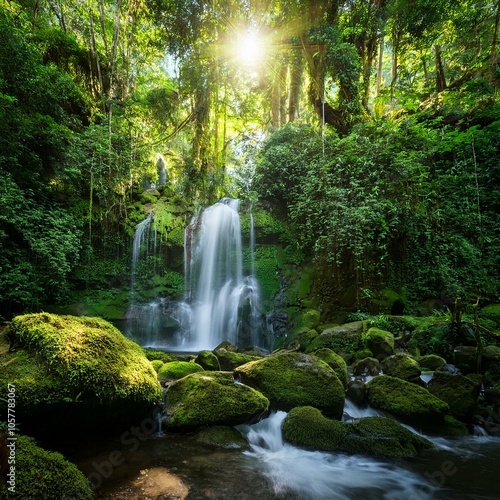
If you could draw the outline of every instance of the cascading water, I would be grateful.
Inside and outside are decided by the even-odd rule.
[[[258,317],[260,306],[258,286],[254,276],[243,276],[241,227],[239,213],[239,200],[226,198],[205,210],[202,215],[194,220],[186,230],[185,247],[186,251],[185,260],[186,264],[185,273],[186,294],[184,303],[180,305],[179,322],[190,323],[190,329],[186,333],[183,348],[195,350],[212,349],[222,341],[227,340],[234,344],[258,344]],[[185,316],[188,311],[186,304],[190,305],[191,316],[188,321]]]
[[[254,425],[246,425],[237,427],[247,438],[252,449],[245,454],[258,460],[263,473],[267,478],[275,495],[279,498],[322,500],[350,500],[354,498],[364,499],[397,500],[404,498],[419,500],[432,498],[435,489],[421,476],[390,463],[386,463],[359,455],[355,456],[304,450],[283,442],[281,427],[286,416],[285,412],[280,411]]]

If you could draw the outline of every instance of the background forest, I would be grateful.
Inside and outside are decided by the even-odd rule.
[[[183,230],[197,210],[225,196],[237,197],[262,209],[260,220],[282,229],[267,231],[283,243],[290,277],[313,265],[313,292],[322,312],[351,311],[389,312],[394,303],[412,313],[427,299],[496,302],[500,293],[500,56],[499,47],[500,1],[477,0],[301,0],[209,1],[197,0],[0,0],[0,315],[6,319],[19,312],[39,310],[51,305],[113,296],[126,310],[130,278],[131,249],[134,226],[155,210],[163,250],[155,258],[155,287],[151,293],[174,297],[182,293]],[[278,260],[271,272],[280,271]]]

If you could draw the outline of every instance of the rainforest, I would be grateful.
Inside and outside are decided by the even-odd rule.
[[[0,0],[0,497],[15,499],[159,498],[276,499],[490,499],[498,493],[500,433],[500,1],[478,0]]]

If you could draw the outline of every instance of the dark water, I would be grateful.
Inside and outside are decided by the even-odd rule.
[[[413,459],[386,460],[357,456],[307,451],[282,443],[278,430],[283,416],[253,426],[240,428],[253,444],[249,450],[216,448],[198,443],[195,435],[166,434],[160,437],[142,435],[129,429],[114,439],[92,443],[88,442],[69,456],[92,481],[100,486],[97,490],[99,499],[172,499],[177,498],[235,500],[256,499],[263,500],[300,499],[327,500],[418,500],[434,498],[444,500],[483,500],[500,498],[500,439],[484,437],[470,437],[454,440],[434,439],[439,449],[428,451]]]

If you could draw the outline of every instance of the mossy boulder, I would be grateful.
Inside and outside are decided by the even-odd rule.
[[[429,381],[428,388],[429,392],[448,404],[450,408],[450,414],[458,419],[465,420],[471,418],[477,405],[477,400],[479,393],[479,385],[466,377],[458,374],[454,375],[444,373],[436,371],[433,378]]]
[[[310,309],[301,314],[301,321],[302,325],[307,327],[311,329],[315,329],[320,323],[320,312],[314,309]]]
[[[221,370],[226,371],[231,371],[240,366],[249,362],[256,360],[261,359],[261,356],[250,355],[248,354],[227,350],[224,348],[219,348],[214,352],[219,362]]]
[[[195,362],[206,370],[211,371],[221,371],[220,363],[216,355],[212,351],[204,350],[199,352],[195,360]]]
[[[496,381],[500,381],[500,347],[491,345],[483,348],[482,353],[482,364],[484,369],[492,379]]]
[[[34,499],[41,500],[47,499],[84,500],[92,500],[94,496],[90,483],[81,471],[73,464],[67,461],[60,453],[48,451],[38,446],[32,438],[25,436],[18,436],[16,443],[15,486],[15,493],[5,492],[5,498],[2,494],[3,492],[0,486],[0,496],[4,498],[24,500]]]
[[[283,344],[284,347],[293,348],[297,350],[304,351],[307,349],[314,339],[318,337],[318,333],[317,331],[306,326],[294,327],[288,334],[287,334]]]
[[[193,362],[177,361],[171,361],[173,362],[164,363],[161,367],[158,372],[158,377],[160,381],[173,380],[177,380],[185,376],[190,374],[204,371],[203,367],[198,364]]]
[[[419,381],[421,373],[421,368],[417,361],[410,356],[404,353],[398,353],[382,360],[381,365],[384,374],[403,379],[414,383]]]
[[[330,349],[326,348],[316,350],[313,355],[327,363],[335,372],[345,388],[347,387],[348,379],[348,375],[347,366],[345,360],[339,355]]]
[[[243,365],[235,369],[235,375],[244,383],[259,390],[271,401],[271,405],[274,409],[288,411],[297,406],[313,406],[319,409],[326,415],[336,418],[341,418],[344,404],[344,387],[333,369],[325,362],[313,356],[295,352],[289,352],[274,355]]]
[[[202,444],[220,448],[233,449],[239,449],[248,448],[248,443],[241,433],[233,427],[227,426],[213,426],[201,430],[196,437],[196,441]]]
[[[460,345],[455,347],[453,353],[453,361],[455,365],[461,372],[466,374],[476,372],[478,365],[478,351],[477,347],[473,346],[466,345],[464,346]]]
[[[426,370],[433,371],[441,369],[447,363],[445,359],[439,356],[432,354],[421,356],[417,361],[421,368]]]
[[[364,346],[363,344],[362,335],[365,325],[365,321],[356,321],[335,327],[326,329],[317,336],[309,345],[304,352],[311,353],[322,348],[329,348],[340,355],[347,360],[356,352],[362,350]]]
[[[295,445],[313,449],[332,452],[366,454],[379,456],[392,457],[412,456],[417,454],[420,450],[434,447],[431,442],[413,433],[392,419],[381,417],[368,417],[352,423],[342,422],[329,419],[322,415],[320,411],[312,407],[298,407],[290,411],[283,423],[283,435],[285,440]]]
[[[155,360],[159,360],[165,363],[172,361],[188,361],[189,356],[176,354],[149,348],[143,348],[144,353],[148,360],[152,361]]]
[[[165,364],[163,361],[159,360],[153,360],[152,359],[151,364],[157,373],[158,373],[159,369]]]
[[[269,400],[255,389],[235,382],[230,372],[213,372],[207,371],[192,374],[182,378],[171,384],[166,394],[166,415],[164,423],[167,430],[190,430],[206,426],[222,425],[232,426],[249,422],[266,412],[269,406]]]
[[[8,383],[16,385],[16,414],[25,427],[34,422],[37,427],[50,425],[61,430],[66,426],[73,429],[75,425],[97,425],[101,428],[108,424],[133,421],[145,414],[163,397],[155,370],[138,345],[126,338],[111,324],[99,318],[77,317],[40,313],[14,317],[9,327],[10,333],[23,348],[15,352],[1,352],[0,357],[0,385],[4,394]]]
[[[374,357],[380,360],[393,354],[394,354],[394,335],[390,332],[375,327],[371,327],[366,333],[365,340],[366,348],[372,352]]]
[[[359,376],[357,375],[366,376],[376,376],[380,374],[381,368],[380,362],[376,358],[368,357],[355,362],[352,366],[352,370],[354,375]]]
[[[449,408],[448,404],[433,395],[426,389],[417,385],[398,378],[385,375],[381,375],[374,378],[366,384],[368,401],[371,406],[377,409],[388,412],[403,422],[424,429],[432,425],[439,424],[444,422],[444,418],[449,412]]]
[[[479,310],[479,314],[480,318],[488,319],[489,320],[494,321],[497,327],[500,327],[500,304],[491,304],[484,307]]]

